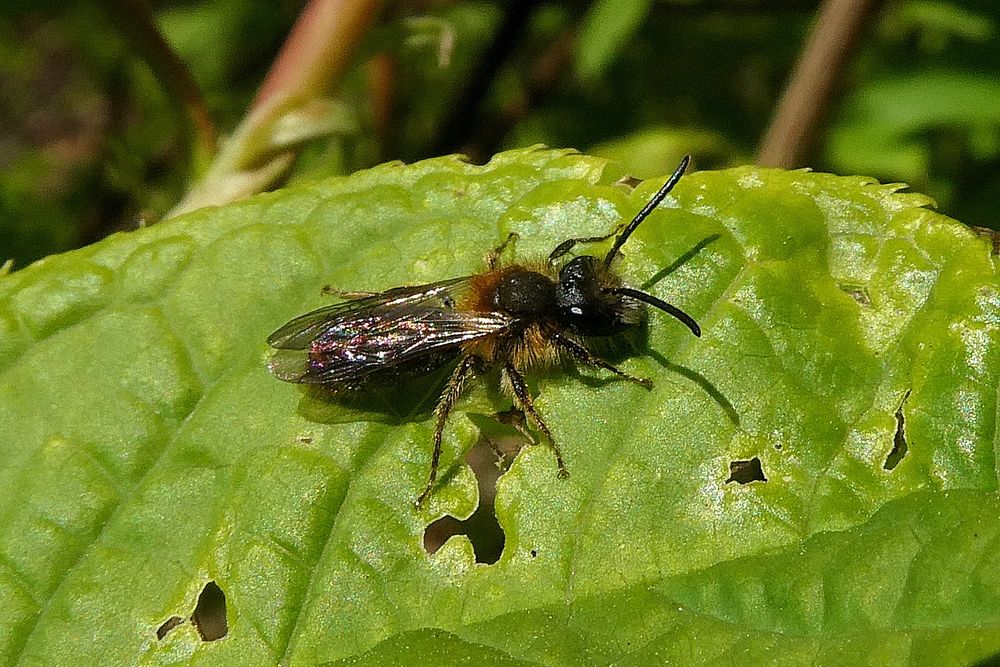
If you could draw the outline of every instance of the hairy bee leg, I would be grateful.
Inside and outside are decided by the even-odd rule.
[[[342,290],[335,288],[330,285],[326,285],[321,289],[321,293],[325,296],[337,296],[349,300],[354,300],[377,295],[379,292],[364,291]]]
[[[426,487],[415,503],[419,509],[430,494],[436,480],[437,472],[441,451],[444,426],[453,407],[461,395],[465,382],[472,374],[478,363],[479,359],[471,354],[462,358],[449,380],[435,408],[436,424],[433,441],[434,446],[429,477]]]
[[[578,244],[600,242],[611,238],[615,236],[624,228],[626,223],[617,225],[611,233],[599,236],[571,238],[560,243],[548,256],[548,261],[551,263],[565,255]]]
[[[518,236],[516,232],[510,232],[505,240],[498,246],[486,255],[486,262],[489,269],[492,270],[499,268],[500,264],[500,255],[510,243],[517,240]]]
[[[578,361],[610,372],[621,378],[638,384],[647,389],[651,389],[653,384],[650,379],[631,375],[619,369],[613,365],[595,356],[581,344],[569,338],[558,333],[553,333],[552,336],[556,343],[573,355]]]
[[[551,448],[556,458],[559,471],[558,476],[565,479],[569,474],[566,468],[560,451],[550,430],[535,409],[533,404],[533,400],[528,391],[523,375],[511,364],[507,363],[504,367],[504,372],[509,382],[514,394],[518,409],[520,409],[546,437]]]

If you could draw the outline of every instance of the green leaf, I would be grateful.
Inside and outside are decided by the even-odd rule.
[[[779,662],[841,664],[970,663],[1000,651],[1000,499],[997,494],[997,389],[1000,372],[1000,283],[989,245],[962,225],[928,210],[926,198],[856,177],[746,168],[688,174],[627,244],[620,270],[625,280],[684,308],[702,324],[702,339],[655,312],[634,352],[616,359],[625,370],[654,379],[652,392],[584,369],[532,375],[538,406],[561,444],[571,476],[561,481],[547,447],[526,447],[497,485],[496,512],[507,542],[496,565],[476,565],[469,537],[454,536],[432,557],[422,548],[425,526],[444,514],[467,518],[476,504],[475,474],[458,462],[492,412],[509,407],[493,377],[470,392],[446,428],[441,484],[424,512],[412,507],[428,475],[433,418],[392,407],[327,414],[323,400],[268,375],[266,335],[291,317],[326,303],[321,286],[376,290],[476,272],[483,253],[517,230],[519,258],[540,257],[566,237],[601,234],[635,213],[663,181],[645,181],[632,193],[600,159],[534,148],[504,153],[482,167],[445,157],[408,166],[388,164],[348,177],[307,184],[114,237],[0,277],[0,662],[10,664],[314,664],[322,662],[536,664]],[[225,594],[227,635],[211,642],[189,621],[209,580]]]
[[[738,163],[734,155],[735,147],[718,133],[702,130],[659,126],[647,128],[619,138],[597,144],[588,151],[592,154],[612,160],[621,165],[632,175],[639,177],[653,176],[671,172],[684,155],[691,154],[697,164]]]
[[[653,0],[596,0],[589,8],[582,24],[576,45],[576,70],[581,79],[588,80],[600,76],[606,69],[624,45],[628,43],[638,30],[650,9]]]
[[[895,173],[911,179],[925,178],[930,169],[932,153],[925,140],[927,133],[945,128],[965,138],[970,154],[979,159],[996,159],[1000,152],[1000,144],[995,129],[1000,122],[1000,83],[992,76],[943,71],[922,71],[916,74],[898,76],[864,85],[846,102],[842,120],[831,133],[827,148],[828,159],[839,167],[870,173]]]

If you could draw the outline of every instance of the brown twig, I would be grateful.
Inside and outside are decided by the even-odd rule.
[[[481,121],[475,132],[471,134],[462,150],[474,160],[483,161],[495,152],[505,136],[526,116],[541,105],[563,77],[568,73],[572,66],[575,32],[566,32],[554,39],[533,64],[522,90],[522,94],[508,99],[504,106],[491,117]]]
[[[379,53],[372,57],[367,64],[367,88],[375,135],[378,142],[378,151],[380,162],[390,158],[393,152],[393,141],[392,124],[397,82],[396,81],[396,65],[395,58],[387,53]]]
[[[764,138],[758,157],[758,165],[791,168],[804,166],[813,148],[821,124],[832,99],[835,87],[847,61],[854,51],[865,27],[876,13],[881,0],[825,0],[820,10],[815,27],[804,48],[795,70],[778,106],[773,121]]]
[[[317,91],[324,90],[344,73],[354,54],[357,45],[376,16],[381,3],[368,0],[310,0],[304,8],[265,78],[254,100],[252,114],[276,105],[288,98],[303,95],[311,96]]]

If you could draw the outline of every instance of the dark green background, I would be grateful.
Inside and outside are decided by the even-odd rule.
[[[347,103],[357,130],[310,144],[292,173],[293,181],[347,173],[390,159],[412,160],[467,149],[477,161],[500,149],[542,143],[618,158],[639,177],[664,173],[683,152],[694,153],[698,169],[751,162],[818,7],[817,1],[689,0],[645,3],[630,0],[616,2],[610,19],[594,20],[595,2],[391,2],[362,45],[355,64],[333,95]],[[13,257],[16,267],[163,216],[202,167],[191,158],[186,128],[157,80],[136,56],[116,3],[51,2],[6,6],[0,20],[0,261]],[[905,182],[937,199],[941,211],[970,224],[997,228],[1000,193],[1000,6],[992,0],[902,0],[887,3],[865,32],[859,52],[846,69],[841,93],[830,109],[820,143],[807,163],[818,170],[872,176],[884,182]],[[155,2],[159,28],[193,72],[222,134],[239,121],[302,6],[299,2],[247,3],[240,0],[210,0],[202,2]],[[383,53],[396,57],[396,99],[389,133],[377,135],[364,84],[371,56]],[[511,14],[525,13],[489,76],[476,78],[487,45]],[[557,76],[538,86],[538,64],[574,34],[578,36]],[[437,47],[442,30],[455,36],[450,65],[439,66]],[[628,25],[628,12],[639,12],[638,25]],[[485,86],[482,97],[473,92],[476,80]]]

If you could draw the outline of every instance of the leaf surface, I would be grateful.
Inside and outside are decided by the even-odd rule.
[[[966,663],[1000,652],[1000,502],[997,495],[997,388],[1000,371],[1000,280],[989,246],[963,226],[927,209],[928,199],[858,177],[747,168],[689,174],[625,246],[622,277],[693,314],[705,333],[699,340],[673,319],[652,313],[647,333],[617,358],[625,370],[654,379],[653,391],[566,368],[531,376],[538,407],[560,442],[571,476],[561,481],[547,447],[526,447],[497,485],[496,512],[507,542],[496,565],[478,565],[467,537],[454,536],[432,557],[421,546],[426,525],[444,513],[466,518],[476,504],[476,481],[460,457],[476,440],[486,415],[510,406],[491,379],[470,392],[446,430],[442,483],[422,513],[411,506],[428,475],[433,418],[392,404],[340,410],[268,375],[266,336],[288,319],[329,302],[320,287],[378,290],[477,272],[485,252],[515,230],[519,258],[540,258],[566,237],[602,234],[636,212],[661,183],[651,180],[631,191],[604,161],[563,151],[533,149],[503,153],[483,167],[443,158],[306,184],[115,237],[0,278],[0,626],[0,662],[19,664],[214,664],[419,663],[462,659],[484,664],[807,662],[834,664]],[[189,619],[208,580],[226,594],[227,635],[205,642]],[[157,630],[172,616],[183,621],[158,639]]]

